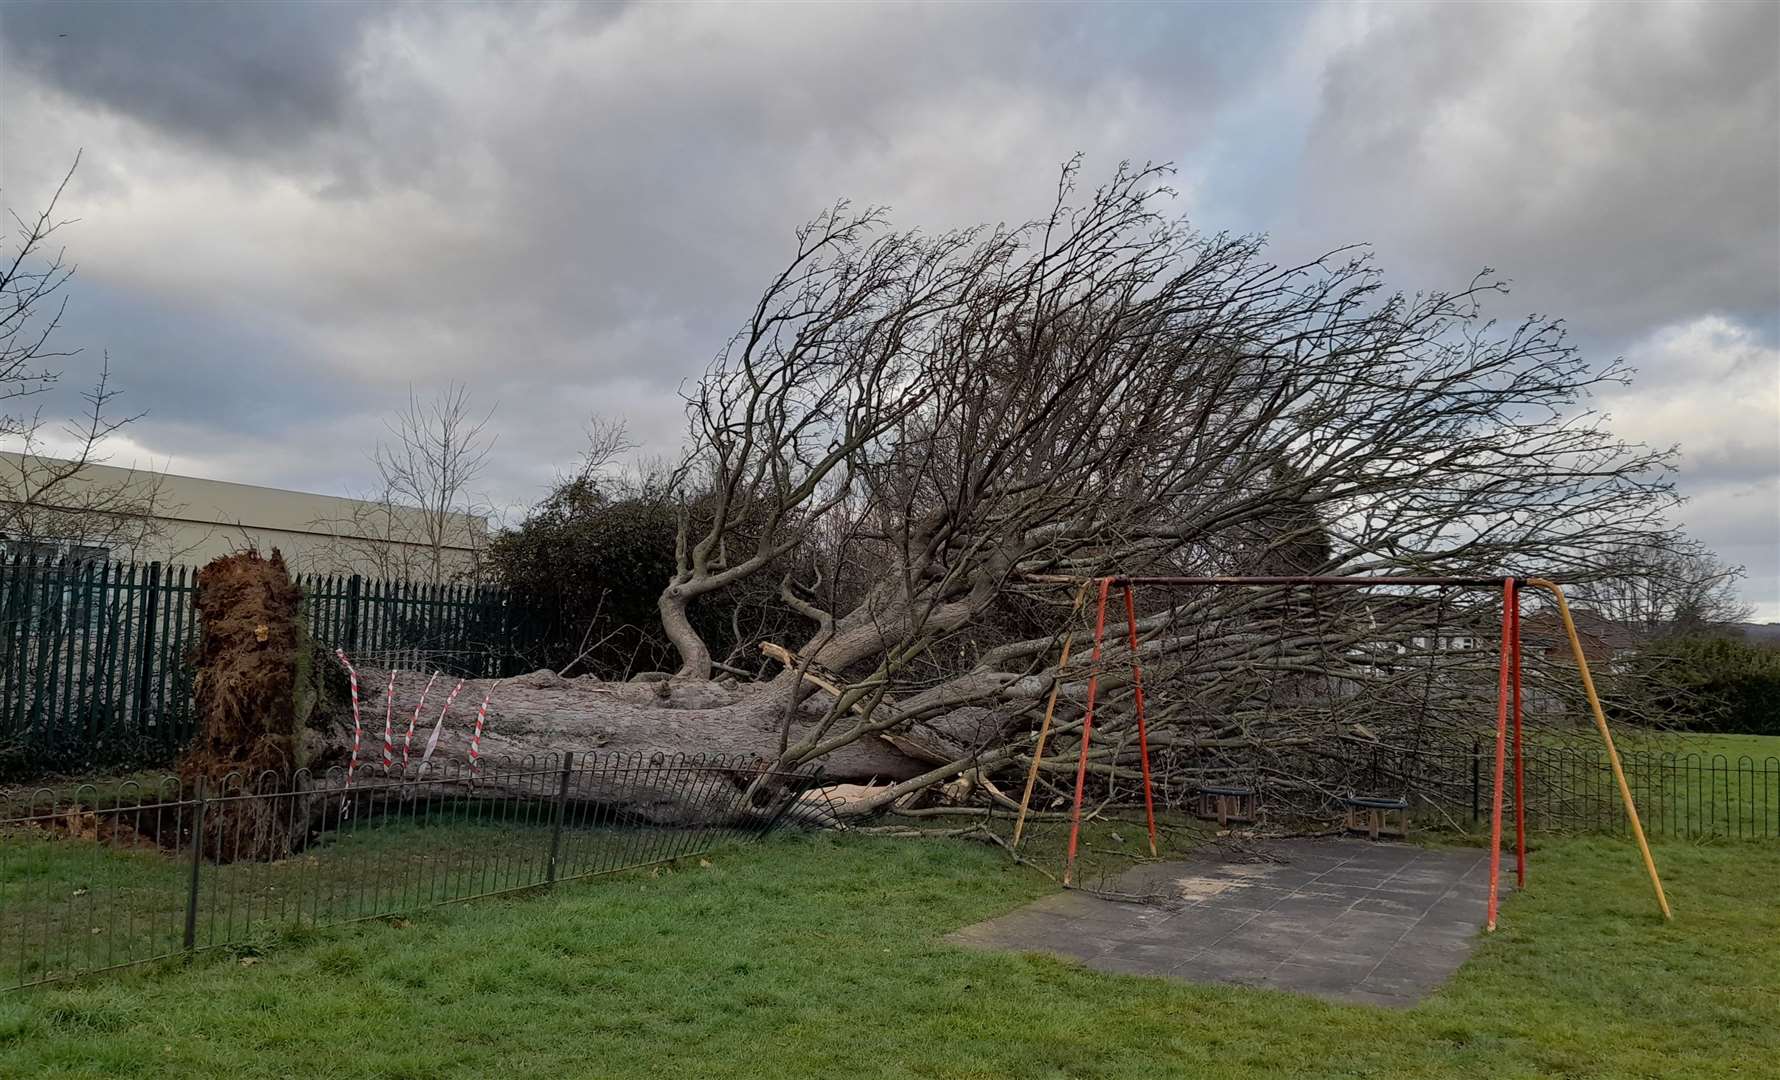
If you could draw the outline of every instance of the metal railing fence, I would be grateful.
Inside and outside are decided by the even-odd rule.
[[[1720,753],[1676,753],[1623,747],[1619,755],[1645,830],[1649,835],[1693,839],[1780,839],[1780,756],[1727,755]],[[1494,777],[1494,742],[1479,740],[1469,746],[1446,746],[1409,751],[1378,750],[1361,759],[1365,764],[1358,774],[1371,794],[1408,794],[1429,823],[1445,822],[1463,828],[1486,824],[1491,811]],[[1629,826],[1604,748],[1536,745],[1524,751],[1526,819],[1531,831],[1629,834]],[[1514,807],[1511,757],[1505,770],[1504,810],[1512,818]]]
[[[356,776],[349,788],[342,769],[280,781],[274,776],[185,785],[173,777],[0,795],[0,989],[23,987],[202,950],[250,944],[280,932],[408,913],[424,908],[667,862],[764,835],[785,821],[821,770],[773,771],[750,759],[564,753],[480,770],[454,768],[407,776]]]

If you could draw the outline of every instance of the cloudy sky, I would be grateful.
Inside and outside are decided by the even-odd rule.
[[[331,492],[365,491],[381,417],[409,392],[460,380],[495,411],[499,440],[485,487],[509,506],[528,501],[577,450],[588,415],[622,416],[646,449],[671,449],[683,425],[676,389],[720,347],[801,221],[839,196],[891,206],[897,223],[930,227],[1027,217],[1042,206],[1060,161],[1081,150],[1091,175],[1124,159],[1176,161],[1181,208],[1204,228],[1269,232],[1283,256],[1359,241],[1370,242],[1398,287],[1449,288],[1492,266],[1515,282],[1503,314],[1560,313],[1592,357],[1624,356],[1642,372],[1637,388],[1599,401],[1625,437],[1682,448],[1683,517],[1692,534],[1750,570],[1746,598],[1780,620],[1780,5],[1750,4],[916,6],[162,4],[0,3],[0,197],[14,210],[34,209],[80,149],[63,241],[79,264],[63,342],[87,348],[69,378],[107,349],[134,406],[149,411],[113,456],[192,474]]]

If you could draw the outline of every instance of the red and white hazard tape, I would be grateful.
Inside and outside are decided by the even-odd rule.
[[[411,743],[417,724],[423,710],[426,698],[433,684],[439,676],[439,672],[435,671],[424,687],[405,733],[402,751],[402,768],[405,774],[409,763]]]
[[[440,740],[446,715],[464,685],[464,680],[460,678],[454,686],[445,703],[436,722],[423,754],[422,763],[423,767],[429,762]]]
[[[354,730],[352,752],[346,776],[345,788],[350,789],[359,759],[362,731],[358,677],[344,650],[336,648],[336,658],[348,672],[354,723]]]
[[[386,774],[392,768],[394,755],[392,722],[394,695],[397,671],[393,666],[389,673],[389,678],[386,690],[386,712],[383,739],[383,765]]]
[[[479,708],[471,737],[468,754],[471,765],[472,773],[479,772],[480,744],[490,701],[495,690],[500,684],[500,679],[490,686]]]

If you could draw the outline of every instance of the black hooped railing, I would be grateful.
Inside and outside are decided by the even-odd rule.
[[[173,777],[0,794],[0,990],[28,986],[208,949],[254,945],[269,934],[416,912],[427,907],[549,886],[554,883],[672,862],[759,837],[801,817],[827,818],[816,767],[777,771],[753,759],[571,752],[494,765],[383,775],[362,769],[348,787],[344,770],[183,785]]]

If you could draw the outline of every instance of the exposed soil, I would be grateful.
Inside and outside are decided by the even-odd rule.
[[[90,811],[79,809],[69,809],[52,817],[47,817],[30,824],[26,829],[40,829],[51,834],[72,839],[103,843],[108,848],[159,851],[162,846],[153,837],[112,816],[101,816]]]
[[[194,602],[201,628],[194,658],[197,738],[178,766],[188,790],[201,780],[217,791],[223,778],[232,773],[251,787],[266,773],[287,781],[298,766],[298,737],[295,702],[298,660],[304,637],[298,620],[301,595],[276,548],[265,558],[253,550],[215,559],[199,572]],[[225,804],[205,819],[205,847],[219,858],[281,858],[298,846],[308,824],[273,800],[239,800]]]
[[[195,700],[198,730],[193,746],[180,761],[180,776],[189,782],[200,776],[216,779],[231,771],[250,778],[268,770],[287,778],[297,765],[294,696],[300,635],[298,616],[301,593],[290,577],[281,555],[275,548],[267,559],[252,551],[217,558],[199,572],[194,602],[201,626],[194,659],[196,671]]]

